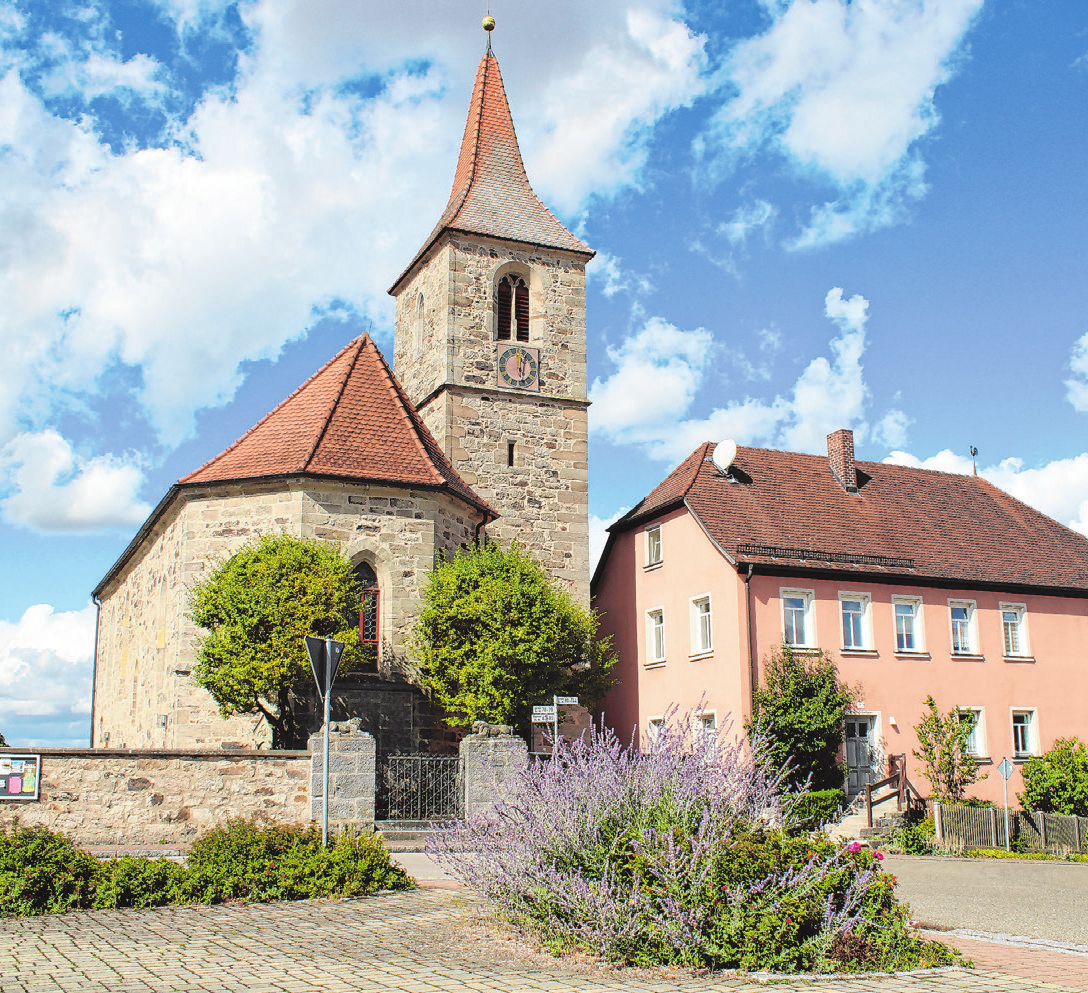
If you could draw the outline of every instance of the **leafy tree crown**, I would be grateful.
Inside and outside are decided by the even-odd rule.
[[[1053,748],[1043,755],[1029,759],[1022,768],[1024,791],[1016,795],[1025,810],[1088,817],[1088,747],[1076,737],[1058,739]]]
[[[923,773],[932,786],[935,799],[944,803],[957,804],[965,801],[967,789],[981,778],[977,762],[969,747],[970,738],[977,722],[975,715],[954,707],[946,714],[940,714],[934,699],[930,694],[925,701],[926,711],[921,721],[914,728],[920,748],[912,753],[923,765]]]

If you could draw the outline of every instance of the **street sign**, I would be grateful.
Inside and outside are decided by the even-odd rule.
[[[554,719],[554,714],[533,714],[531,718],[531,723],[552,724]]]
[[[1006,756],[998,766],[998,771],[1006,781],[1010,778],[1014,771],[1014,766]]]
[[[304,640],[321,700],[325,698],[327,692],[326,683],[334,684],[345,644],[334,640],[307,635]],[[330,659],[326,658],[326,644],[331,650],[331,666],[329,665]]]
[[[577,705],[580,699],[576,696],[557,696],[554,698],[556,705]]]
[[[556,707],[552,705],[535,705],[533,708],[533,712],[534,716],[539,715],[547,715],[549,718],[555,714]]]

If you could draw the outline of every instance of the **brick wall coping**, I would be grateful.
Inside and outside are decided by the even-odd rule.
[[[184,758],[195,759],[226,759],[243,760],[256,759],[265,760],[310,758],[310,750],[268,750],[246,749],[195,750],[137,749],[60,748],[29,746],[23,747],[9,747],[0,748],[0,755],[11,753],[26,754],[37,754],[54,757],[123,758],[176,759]]]

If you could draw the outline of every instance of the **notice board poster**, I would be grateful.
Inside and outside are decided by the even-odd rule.
[[[8,754],[0,755],[0,801],[11,800],[26,800],[35,801],[39,799],[41,756],[33,754]]]

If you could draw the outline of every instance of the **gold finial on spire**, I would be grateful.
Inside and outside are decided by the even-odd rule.
[[[489,14],[482,19],[482,26],[485,31],[489,33],[495,29],[496,23],[495,18]]]

